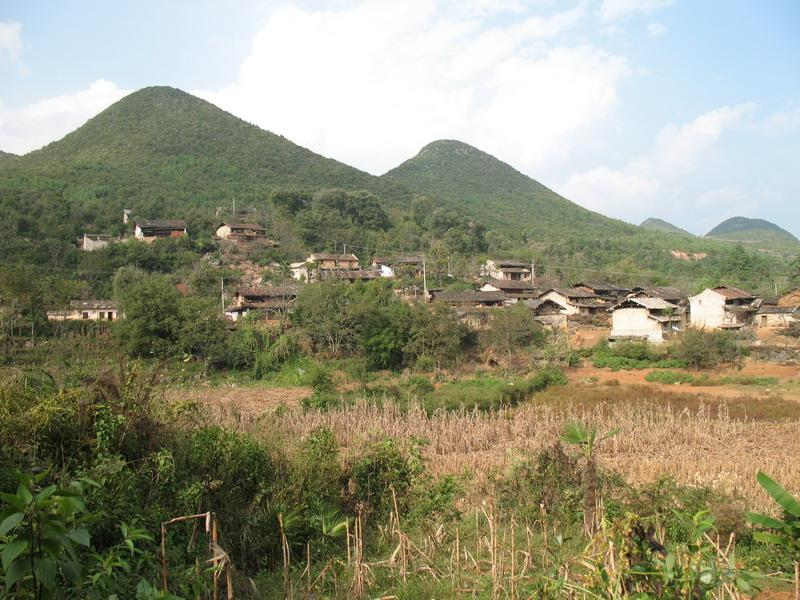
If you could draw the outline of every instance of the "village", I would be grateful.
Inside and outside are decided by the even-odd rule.
[[[233,325],[251,312],[270,320],[291,312],[301,286],[319,281],[366,282],[383,279],[397,281],[393,292],[406,301],[446,305],[456,312],[460,320],[478,331],[487,329],[492,318],[499,311],[518,305],[529,307],[531,319],[548,330],[565,331],[581,327],[603,331],[608,342],[635,341],[661,344],[688,328],[737,330],[745,328],[779,330],[800,322],[800,288],[772,297],[761,297],[733,286],[717,285],[692,296],[675,287],[657,286],[625,287],[604,281],[575,280],[567,287],[550,287],[535,274],[535,263],[511,259],[488,259],[480,265],[478,273],[455,290],[427,285],[426,258],[422,254],[374,256],[365,264],[345,247],[341,253],[313,252],[304,259],[283,266],[287,281],[267,284],[259,276],[243,277],[234,288],[226,291],[222,282],[221,297],[224,317]],[[177,239],[189,234],[185,220],[132,219],[130,210],[124,210],[122,223],[133,228],[131,237],[115,239],[109,235],[85,234],[77,241],[80,250],[93,251],[113,243],[130,241],[148,243],[161,239]],[[115,299],[76,299],[67,307],[47,312],[50,321],[113,321],[124,317]],[[214,238],[221,247],[278,247],[279,243],[269,238],[265,226],[227,219],[218,223]]]

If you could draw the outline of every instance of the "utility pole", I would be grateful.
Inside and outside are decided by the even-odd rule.
[[[224,278],[222,277],[220,278],[221,290],[221,300],[222,312],[224,315],[225,309],[225,301],[224,282]]]
[[[451,267],[450,257],[448,257],[448,278],[452,278]]]
[[[234,220],[235,222],[236,216],[235,199],[235,195],[232,200],[232,220]]]
[[[532,258],[531,267],[531,282],[532,286],[535,286],[535,258]]]
[[[428,288],[427,287],[426,266],[426,258],[424,254],[423,257],[423,289],[424,295],[427,299]]]

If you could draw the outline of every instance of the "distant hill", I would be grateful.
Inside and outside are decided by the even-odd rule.
[[[590,211],[568,200],[507,164],[488,154],[465,143],[453,140],[439,140],[431,143],[422,148],[417,155],[383,175],[382,179],[396,183],[435,200],[437,205],[470,215],[499,232],[549,240],[559,237],[571,237],[589,232],[599,236],[636,233],[636,227]]]
[[[234,195],[241,205],[262,201],[273,187],[315,189],[330,187],[372,190],[390,197],[402,196],[404,191],[369,174],[301,147],[283,137],[258,128],[199,98],[170,87],[150,87],[135,92],[117,102],[62,139],[14,160],[0,184],[13,185],[15,176],[27,187],[56,180],[66,185],[69,196],[102,199],[149,216],[166,216],[178,207],[228,204]]]
[[[0,165],[11,163],[15,159],[19,157],[17,155],[0,150]]]
[[[737,242],[754,246],[760,249],[781,251],[785,250],[796,251],[800,245],[800,240],[791,233],[773,223],[763,219],[756,219],[738,216],[728,219],[719,224],[706,234],[705,238]]]
[[[658,218],[648,218],[639,225],[643,228],[654,231],[659,231],[690,236],[694,237],[693,234],[666,221]]]

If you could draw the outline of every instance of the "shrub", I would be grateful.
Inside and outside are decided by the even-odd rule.
[[[684,361],[689,368],[698,369],[706,369],[715,367],[721,364],[727,364],[740,365],[742,360],[748,353],[747,349],[739,344],[733,334],[723,331],[710,331],[695,329],[688,329],[668,348],[671,357]]]
[[[677,384],[692,383],[695,379],[691,374],[666,370],[668,371],[653,371],[646,376],[645,380],[649,382],[667,384]]]

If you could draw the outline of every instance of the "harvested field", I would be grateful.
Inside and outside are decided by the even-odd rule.
[[[272,412],[257,419],[233,419],[238,426],[256,433],[282,431],[287,442],[302,439],[321,426],[334,432],[346,455],[356,455],[365,445],[388,436],[408,441],[414,438],[426,440],[423,452],[432,471],[438,475],[472,471],[478,488],[491,471],[506,468],[521,453],[540,450],[557,440],[566,421],[577,419],[595,425],[602,430],[621,427],[620,434],[602,445],[600,456],[601,465],[618,471],[635,484],[650,482],[662,475],[671,475],[684,484],[710,485],[741,498],[748,507],[771,510],[773,505],[754,480],[757,470],[764,470],[795,492],[800,490],[800,420],[793,419],[780,422],[733,417],[724,403],[679,409],[658,402],[626,404],[600,402],[592,407],[565,401],[561,405],[529,403],[521,406],[487,413],[473,412],[437,413],[429,417],[419,406],[404,412],[389,402],[382,407],[363,403],[325,412],[305,412],[298,408]]]
[[[239,418],[252,419],[266,412],[272,411],[283,405],[293,407],[299,406],[301,400],[311,393],[310,389],[303,387],[242,387],[221,386],[217,387],[172,388],[165,391],[165,399],[171,402],[184,401],[197,402],[209,408],[212,413],[236,414]]]

